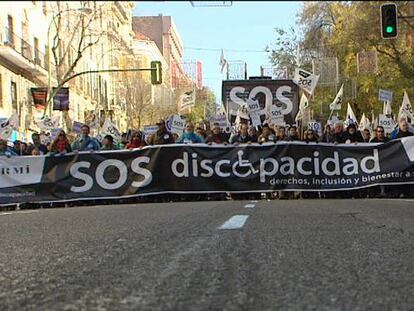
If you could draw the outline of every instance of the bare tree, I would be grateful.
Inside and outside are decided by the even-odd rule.
[[[89,10],[88,14],[83,14],[78,12],[74,14],[70,11],[81,11],[78,9],[70,10],[68,4],[64,7],[65,2],[57,1],[50,4],[56,6],[51,8],[54,15],[53,25],[51,25],[51,32],[53,36],[50,48],[52,53],[55,72],[50,68],[57,82],[56,91],[63,87],[69,80],[75,71],[77,66],[87,51],[97,44],[102,39],[106,32],[99,26],[99,20],[102,19],[103,8],[104,4],[97,6],[96,1],[80,1],[81,8]],[[67,111],[64,111],[64,117],[67,127],[71,128],[71,122]],[[50,103],[54,95],[53,91],[49,96],[48,103]],[[49,57],[49,51],[47,51]]]

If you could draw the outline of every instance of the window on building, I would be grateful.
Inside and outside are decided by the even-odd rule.
[[[12,46],[14,46],[14,35],[13,37],[14,30],[14,26],[13,17],[9,15],[8,16],[8,21],[7,26],[8,24],[7,37],[7,43]]]
[[[42,1],[42,10],[44,15],[46,16],[47,14],[47,1]]]
[[[17,112],[17,87],[16,83],[12,81],[11,84],[11,95],[12,105],[12,109],[15,109]]]
[[[3,107],[3,85],[2,80],[2,76],[0,73],[0,107]]]
[[[35,64],[39,65],[41,64],[39,48],[39,39],[35,37],[34,38],[34,58]]]
[[[21,52],[24,57],[30,60],[32,60],[31,46],[29,44],[30,37],[29,34],[29,25],[27,20],[26,19],[22,21],[21,30],[22,28],[22,37],[23,39],[21,41]]]

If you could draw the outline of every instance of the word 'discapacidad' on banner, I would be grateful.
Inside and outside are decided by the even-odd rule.
[[[408,137],[382,144],[334,145],[319,143],[287,142],[265,145],[254,144],[233,146],[196,144],[190,145],[179,145],[150,146],[131,151],[105,151],[98,153],[81,152],[57,156],[0,157],[0,205],[27,202],[47,202],[118,198],[171,193],[269,192],[278,190],[333,191],[355,189],[379,185],[394,185],[414,183],[414,137]]]

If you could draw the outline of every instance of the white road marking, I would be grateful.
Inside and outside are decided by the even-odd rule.
[[[10,212],[3,212],[5,213],[0,213],[0,216],[9,215],[14,214]]]
[[[388,201],[398,201],[402,202],[400,201],[409,202],[414,202],[414,199],[410,199],[398,198],[374,198],[369,200],[373,200]]]
[[[8,212],[0,213],[0,216],[6,215],[23,214],[35,213],[39,212],[38,210],[35,210],[31,211],[22,211]]]
[[[243,227],[249,216],[250,215],[237,215],[233,216],[229,219],[222,225],[219,227],[217,228],[221,230],[235,229],[239,229],[243,228]]]
[[[248,208],[255,208],[255,204],[247,204],[243,207]]]
[[[258,203],[258,201],[256,200],[253,200],[249,202],[253,203]]]

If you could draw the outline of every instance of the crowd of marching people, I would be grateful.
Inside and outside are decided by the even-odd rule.
[[[229,144],[234,145],[256,143],[276,143],[280,141],[291,142],[295,141],[329,143],[336,144],[381,143],[385,143],[390,140],[414,135],[410,129],[410,125],[405,119],[401,119],[393,132],[387,136],[382,126],[378,126],[371,132],[368,128],[360,131],[355,124],[345,124],[341,121],[326,125],[321,136],[310,128],[305,129],[300,136],[300,131],[296,125],[286,126],[272,126],[265,124],[258,129],[245,123],[240,124],[237,131],[233,133],[227,133],[222,130],[219,123],[214,123],[211,128],[205,123],[194,124],[190,122],[186,123],[183,133],[179,135],[168,132],[165,120],[161,119],[157,123],[158,131],[146,136],[140,131],[131,131],[123,133],[119,142],[115,142],[111,135],[104,136],[101,141],[94,137],[90,136],[90,128],[86,125],[81,126],[81,132],[72,142],[63,129],[59,132],[53,141],[47,144],[42,144],[39,133],[32,134],[32,142],[28,144],[21,141],[14,141],[11,145],[8,141],[0,139],[0,156],[7,156],[46,155],[53,156],[72,152],[83,151],[97,152],[101,150],[116,150],[141,148],[148,145],[181,144]],[[397,193],[388,185],[365,190],[352,191],[352,197],[389,196],[400,196],[402,193]],[[299,197],[332,197],[332,193],[300,192]],[[293,198],[295,194],[279,191],[271,196],[281,198]]]
[[[189,121],[185,126],[183,133],[179,135],[169,132],[166,127],[165,121],[161,119],[157,124],[159,130],[146,136],[140,131],[130,131],[122,134],[120,142],[115,143],[112,135],[105,135],[101,141],[90,135],[89,125],[83,125],[80,133],[72,142],[62,129],[51,143],[41,144],[40,134],[36,133],[32,134],[32,142],[28,143],[17,140],[11,144],[5,140],[0,140],[0,155],[10,156],[39,155],[53,155],[79,151],[119,150],[140,148],[149,145],[158,145],[179,143],[184,144],[193,143],[222,144],[275,143],[279,141],[293,141],[316,142],[339,144],[358,143],[384,143],[390,140],[414,135],[410,130],[408,122],[404,119],[400,120],[398,127],[387,137],[383,127],[378,125],[372,133],[369,129],[359,130],[353,122],[345,127],[343,121],[337,121],[333,125],[327,124],[321,136],[310,128],[305,129],[301,136],[297,125],[285,126],[270,126],[266,123],[258,129],[245,123],[240,124],[237,132],[231,134],[224,132],[218,123],[214,123],[211,129],[208,124],[200,123],[195,125]]]

